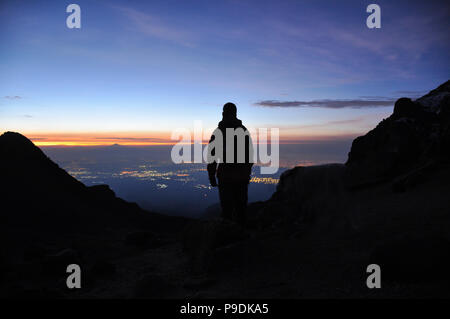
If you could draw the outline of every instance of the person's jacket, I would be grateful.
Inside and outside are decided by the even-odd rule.
[[[219,184],[228,183],[240,183],[242,182],[249,183],[250,179],[252,165],[253,147],[250,135],[248,134],[245,137],[245,159],[244,163],[238,163],[237,158],[237,149],[238,144],[237,137],[234,137],[234,161],[231,163],[227,163],[226,156],[226,129],[231,128],[235,129],[242,128],[247,134],[248,130],[242,125],[242,121],[234,117],[230,118],[224,118],[218,125],[218,129],[222,132],[223,142],[223,158],[218,159],[219,164],[215,161],[207,165],[207,169],[210,181],[217,176]],[[210,139],[208,147],[211,147],[211,142],[215,140],[214,133]],[[215,150],[213,149],[211,154],[215,155]]]

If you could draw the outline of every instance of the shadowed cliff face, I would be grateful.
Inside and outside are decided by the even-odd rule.
[[[371,263],[379,264],[385,276],[383,291],[378,296],[423,296],[427,295],[448,296],[446,286],[450,278],[447,270],[450,265],[450,244],[448,231],[450,227],[450,202],[446,194],[450,188],[450,103],[450,82],[447,82],[416,101],[404,98],[396,102],[393,114],[365,135],[355,139],[345,165],[336,164],[307,167],[297,167],[283,173],[275,193],[269,201],[250,205],[251,220],[262,229],[299,238],[302,245],[310,245],[309,249],[321,251],[313,254],[306,248],[298,257],[316,266],[316,272],[325,275],[326,269],[317,261],[321,259],[330,261],[336,268],[327,270],[335,276],[343,276],[353,283],[348,295],[365,295],[363,287],[350,273],[342,273],[341,262],[362,271]],[[290,257],[295,261],[295,252]],[[396,292],[392,284],[397,285]]]
[[[361,221],[370,220],[366,212],[359,216],[351,216],[358,205],[365,206],[369,211],[383,202],[387,205],[392,199],[384,194],[375,202],[361,197],[352,191],[368,189],[368,194],[376,194],[380,188],[385,188],[388,193],[401,193],[432,180],[442,186],[449,181],[444,176],[450,161],[450,80],[415,101],[401,97],[395,104],[393,114],[378,124],[376,128],[354,140],[345,165],[333,164],[305,167],[296,167],[283,173],[277,188],[271,199],[264,204],[252,205],[251,216],[259,212],[257,217],[253,216],[255,224],[268,219],[265,224],[277,224],[283,219],[287,219],[286,224],[291,224],[292,220],[318,219],[323,218],[334,224],[355,225],[355,218]],[[424,197],[430,187],[424,185]],[[445,204],[445,198],[443,197],[436,202]],[[424,209],[425,201],[416,208]],[[406,202],[403,207],[409,207]]]
[[[355,187],[391,179],[418,168],[442,161],[448,161],[450,154],[450,81],[448,81],[424,96],[414,101],[407,98],[400,98],[395,104],[394,111],[392,115],[380,123],[372,130],[365,135],[354,139],[347,161],[347,181],[350,186]]]
[[[334,219],[330,216],[338,216],[338,223],[348,219],[346,223],[355,227],[355,220],[365,223],[370,220],[368,213],[363,213],[359,216],[352,216],[358,205],[366,207],[368,211],[383,205],[388,205],[402,197],[394,194],[405,194],[404,202],[399,202],[404,208],[408,207],[418,214],[425,213],[426,205],[432,205],[427,197],[433,186],[440,190],[431,196],[436,197],[435,204],[443,209],[449,205],[442,188],[450,183],[448,176],[450,161],[450,81],[447,81],[436,89],[414,101],[404,97],[397,101],[392,115],[385,119],[365,135],[354,139],[346,165],[334,164],[306,167],[297,167],[287,171],[282,174],[276,191],[270,200],[257,211],[264,212],[263,216],[272,216],[272,221],[290,215],[298,219],[305,219],[307,215],[315,219],[319,218]],[[411,207],[405,199],[420,188],[422,193],[416,207]],[[281,216],[276,217],[276,211],[287,213]],[[388,214],[394,208],[387,208]],[[379,198],[374,197],[380,192]]]

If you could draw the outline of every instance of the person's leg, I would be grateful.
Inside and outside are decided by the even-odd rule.
[[[240,183],[235,185],[234,190],[235,216],[234,220],[239,224],[243,226],[245,226],[246,222],[246,210],[248,198],[248,184],[246,183]]]
[[[233,185],[221,183],[219,181],[218,189],[219,187],[219,195],[222,211],[221,216],[223,219],[230,220],[232,219],[233,209],[234,205],[233,204],[234,199],[233,198]]]

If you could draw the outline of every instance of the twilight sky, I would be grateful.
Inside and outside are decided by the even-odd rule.
[[[0,132],[11,130],[23,133],[40,145],[63,144],[138,144],[170,141],[170,133],[177,128],[192,129],[194,120],[202,120],[205,128],[212,129],[221,118],[221,105],[229,101],[237,103],[239,116],[247,127],[279,127],[282,140],[300,141],[349,138],[366,132],[391,113],[394,99],[403,96],[415,97],[422,95],[450,78],[450,7],[446,1],[311,1],[115,1],[83,1],[1,0],[0,5]],[[375,2],[381,6],[381,29],[368,29],[366,25],[366,6]],[[66,24],[66,5],[75,3],[81,6],[81,29],[67,29]]]

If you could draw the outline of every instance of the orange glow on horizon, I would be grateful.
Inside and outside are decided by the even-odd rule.
[[[110,146],[116,144],[124,146],[172,146],[176,144],[194,144],[193,142],[181,143],[180,140],[171,140],[171,134],[168,132],[150,132],[146,133],[140,132],[101,133],[55,133],[23,133],[37,146],[57,146],[66,147],[89,146]],[[358,134],[342,134],[333,136],[327,135],[314,135],[299,136],[284,134],[280,137],[279,144],[298,144],[316,142],[336,141],[355,138]],[[202,141],[203,146],[208,143],[207,139]],[[270,143],[270,138],[268,138],[267,143]]]
[[[110,146],[115,144],[131,146],[171,145],[173,145],[178,142],[170,139],[170,134],[162,132],[150,132],[146,133],[138,132],[122,132],[118,133],[114,132],[108,133],[55,133],[37,133],[23,134],[26,136],[37,146]]]
[[[110,146],[116,144],[122,145],[125,146],[143,146],[166,145],[173,145],[177,144],[174,142],[170,143],[144,142],[138,143],[140,142],[126,143],[128,142],[122,143],[124,142],[118,143],[112,143],[81,141],[77,142],[65,141],[33,141],[33,139],[31,139],[36,146]]]

